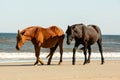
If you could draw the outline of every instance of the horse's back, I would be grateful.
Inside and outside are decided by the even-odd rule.
[[[60,36],[64,35],[64,31],[60,28],[56,26],[51,26],[47,28],[44,28],[39,26],[35,26],[36,29],[37,27],[36,33],[41,34],[43,34],[41,36],[47,37],[51,37]]]
[[[40,46],[46,48],[50,48],[54,46],[55,46],[58,41],[64,39],[60,37],[65,35],[64,34],[63,30],[55,26],[50,26],[52,27],[44,28],[40,28],[42,27],[38,28],[36,35],[36,38],[37,42],[38,42],[42,45]],[[52,42],[52,43],[51,44],[51,42]]]
[[[56,26],[52,26],[48,28],[56,35],[54,36],[60,36],[64,35],[64,31],[60,28]]]

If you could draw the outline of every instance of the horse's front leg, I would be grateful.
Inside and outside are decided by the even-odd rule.
[[[73,49],[73,56],[72,61],[72,65],[75,65],[75,54],[77,49],[79,45],[76,41],[74,48]]]
[[[39,57],[40,53],[40,47],[36,46],[33,47],[35,47],[35,51],[36,61],[34,64],[34,65],[38,64],[39,61],[43,66],[44,64],[40,59]]]
[[[75,65],[75,54],[77,47],[74,47],[73,50],[73,56],[72,61],[72,65]]]

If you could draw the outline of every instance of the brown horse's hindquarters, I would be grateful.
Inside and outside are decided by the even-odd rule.
[[[50,38],[44,41],[41,45],[41,47],[46,48],[51,48],[55,46],[58,42],[58,37],[52,37],[54,38]]]

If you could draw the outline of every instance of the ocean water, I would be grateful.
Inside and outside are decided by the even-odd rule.
[[[0,63],[9,62],[25,62],[23,61],[28,62],[35,62],[35,57],[34,48],[33,44],[29,41],[26,42],[23,46],[20,51],[17,51],[15,47],[16,45],[16,35],[18,34],[14,33],[0,33]],[[104,35],[102,36],[103,40],[102,43],[103,49],[103,53],[105,60],[120,60],[120,35]],[[63,56],[63,61],[66,60],[72,60],[72,54],[73,54],[72,50],[74,46],[74,41],[72,41],[71,45],[67,45],[66,42],[66,37],[65,37],[63,45],[63,51],[64,49]],[[96,44],[92,45],[92,50],[91,59],[94,60],[100,60],[101,58],[97,44],[95,43]],[[46,57],[49,53],[49,49],[45,48],[41,48],[41,51],[40,56],[43,61],[47,61],[48,59]],[[81,44],[77,50],[76,55],[76,60],[80,60],[84,60],[84,56],[82,51],[79,48],[83,46]],[[59,53],[59,48],[57,48],[57,49],[53,56],[53,60],[59,61],[60,54]]]

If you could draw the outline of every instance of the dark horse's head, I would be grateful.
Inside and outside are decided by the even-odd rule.
[[[70,44],[73,39],[76,38],[81,38],[82,36],[82,31],[83,33],[82,28],[82,27],[86,25],[83,24],[77,24],[70,26],[68,24],[68,27],[66,31],[67,37],[67,44]]]
[[[68,27],[66,31],[67,37],[67,44],[71,44],[69,43],[73,40],[74,36],[73,32],[72,27],[68,25]]]
[[[26,40],[23,34],[19,32],[21,31],[18,30],[18,33],[16,39],[17,43],[16,44],[16,49],[19,50],[25,42]]]

